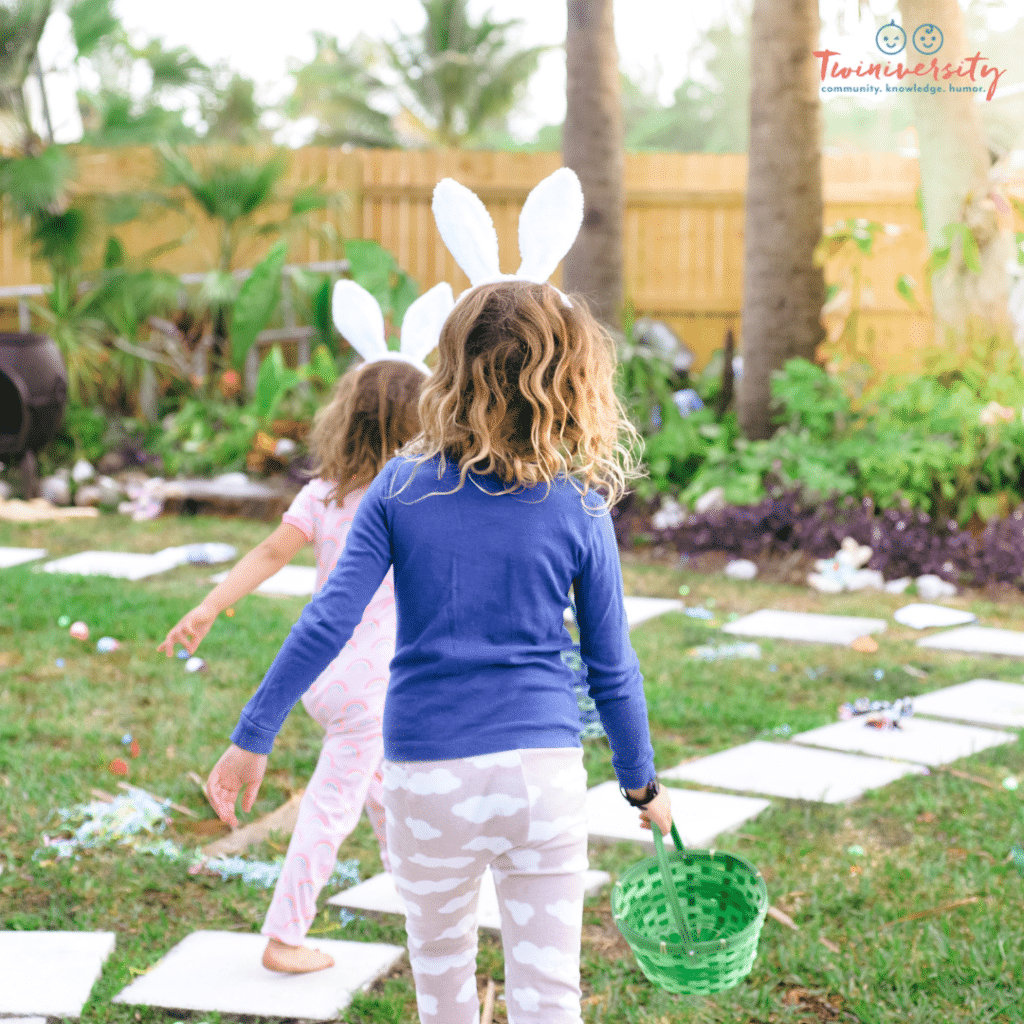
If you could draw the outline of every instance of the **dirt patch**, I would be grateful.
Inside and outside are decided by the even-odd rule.
[[[800,1018],[801,1024],[829,1024],[829,1022],[854,1022],[858,1019],[843,1008],[843,1001],[841,996],[834,994],[815,993],[803,988],[796,987],[786,990],[782,1000],[785,1005],[799,1009],[805,1015]]]
[[[632,963],[633,955],[631,949],[614,922],[609,904],[605,903],[599,906],[585,908],[582,935],[581,951],[585,954],[589,953],[608,961],[624,960],[628,963]],[[595,915],[600,918],[599,923],[593,923]]]

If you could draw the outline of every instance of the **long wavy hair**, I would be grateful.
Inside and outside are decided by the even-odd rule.
[[[315,471],[321,478],[335,482],[326,500],[339,505],[347,494],[370,483],[396,451],[417,434],[420,428],[418,407],[425,374],[415,367],[400,360],[383,359],[361,365],[345,373],[338,381],[330,401],[316,413],[310,435],[310,449],[315,461]]]
[[[440,333],[437,364],[420,397],[421,433],[402,449],[402,455],[420,463],[437,456],[457,462],[460,475],[456,490],[464,486],[468,473],[495,474],[508,486],[506,492],[568,477],[584,495],[592,488],[612,505],[625,493],[628,481],[638,475],[635,457],[639,440],[614,391],[615,354],[613,340],[590,313],[582,297],[573,297],[571,307],[551,285],[513,281],[480,286],[458,303]]]

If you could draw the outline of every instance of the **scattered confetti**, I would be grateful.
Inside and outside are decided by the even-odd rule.
[[[710,645],[703,645],[692,648],[687,653],[692,657],[707,661],[741,658],[750,659],[759,659],[762,655],[760,646],[755,643],[732,643],[718,646]]]
[[[703,607],[688,607],[683,609],[683,613],[687,616],[691,618],[703,620],[710,620],[714,618],[714,613]]]
[[[132,758],[137,758],[140,754],[140,746],[137,740],[132,739],[130,746],[130,754]]]
[[[878,668],[873,671],[873,676],[876,681],[879,681],[884,678],[885,674],[883,669]]]
[[[121,744],[125,746],[129,746],[133,741],[133,737],[131,733],[125,733],[121,740]]]
[[[97,642],[96,648],[99,653],[109,653],[120,649],[121,645],[119,641],[112,637],[106,636],[99,639]]]
[[[862,846],[858,845],[852,845],[847,848],[847,853],[853,856],[863,856],[865,852]]]
[[[867,698],[859,698],[855,702],[842,704],[838,710],[838,717],[844,721],[861,716],[867,716],[865,722],[867,726],[879,729],[900,728],[900,720],[914,714],[913,698],[905,697],[892,702],[884,701],[872,701]]]
[[[61,628],[68,628],[71,623],[70,617],[66,615],[62,615],[58,620],[58,626]]]
[[[206,663],[201,657],[190,657],[185,664],[186,671],[190,673],[195,673],[204,670],[206,667]]]
[[[183,649],[178,651],[176,656],[180,660],[187,660],[190,656],[187,650]]]
[[[76,621],[70,626],[69,633],[73,638],[84,641],[89,639],[89,629],[86,623],[81,621]]]
[[[65,659],[61,658],[56,658],[55,663],[56,667],[61,668],[65,668]]]
[[[125,761],[119,758],[117,758],[110,762],[109,769],[113,774],[120,776],[128,776],[128,767]]]

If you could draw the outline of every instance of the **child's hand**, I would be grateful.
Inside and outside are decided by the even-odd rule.
[[[156,649],[165,652],[168,658],[173,656],[175,644],[179,643],[192,655],[211,628],[217,616],[217,611],[201,604],[184,615],[181,619],[168,633],[164,641]]]
[[[672,819],[670,799],[667,791],[663,786],[657,796],[645,807],[641,809],[640,814],[642,827],[649,829],[652,821],[657,825],[663,836],[669,835],[672,824]]]
[[[219,818],[235,829],[239,825],[234,808],[239,793],[244,788],[242,807],[246,813],[251,810],[259,791],[267,765],[267,755],[252,753],[232,744],[220,758],[207,779],[206,794]]]

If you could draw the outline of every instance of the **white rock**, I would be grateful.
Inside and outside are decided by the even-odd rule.
[[[93,467],[86,459],[79,459],[75,464],[71,472],[72,479],[77,483],[82,483],[91,479],[96,474]]]
[[[957,588],[952,584],[933,574],[926,574],[917,578],[916,583],[918,595],[924,602],[931,602],[942,598],[956,596]]]
[[[884,589],[884,577],[880,571],[861,569],[852,574],[846,581],[847,590],[854,591],[872,589],[880,591]]]
[[[723,487],[717,486],[706,492],[697,499],[694,504],[695,513],[702,514],[712,511],[721,509],[725,507],[725,492]]]
[[[754,562],[744,559],[738,559],[729,562],[726,566],[724,571],[726,576],[732,579],[743,580],[749,580],[755,578],[758,571],[758,567]]]
[[[686,519],[686,512],[678,502],[671,498],[665,497],[658,512],[652,516],[652,525],[657,529],[674,529],[681,525]]]
[[[103,493],[102,489],[95,485],[89,484],[85,484],[78,487],[75,496],[75,505],[79,507],[95,507],[102,503]]]
[[[71,493],[68,480],[54,474],[39,481],[39,492],[40,496],[55,506],[66,506],[71,504]]]
[[[905,577],[887,582],[884,587],[884,592],[892,594],[903,594],[913,581],[910,577]]]
[[[810,573],[807,578],[808,583],[811,587],[819,592],[831,594],[841,593],[844,589],[843,583],[835,577],[831,576],[826,576],[815,573]]]

